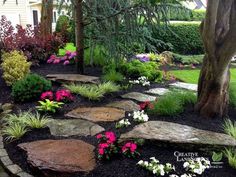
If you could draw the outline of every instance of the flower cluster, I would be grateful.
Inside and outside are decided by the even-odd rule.
[[[183,174],[179,176],[175,174],[171,174],[173,175],[169,175],[169,177],[193,177],[193,175],[189,174]],[[195,175],[194,174],[194,176],[195,176]]]
[[[201,175],[206,169],[210,168],[210,161],[202,157],[200,157],[193,160],[190,160],[184,163],[183,166],[186,170],[187,171],[189,171],[195,174]]]
[[[175,167],[169,163],[167,163],[164,165],[159,163],[159,159],[158,161],[155,157],[151,157],[150,160],[151,160],[150,162],[146,161],[140,160],[137,164],[146,169],[150,171],[155,175],[160,176],[158,175],[163,176],[170,173],[171,171],[175,171]]]
[[[137,79],[138,80],[129,81],[129,83],[134,84],[139,84],[143,86],[150,86],[150,81],[148,81],[148,78],[144,76],[142,76]]]
[[[97,138],[99,142],[98,149],[98,158],[101,159],[107,159],[109,160],[112,155],[118,152],[118,150],[116,144],[116,134],[115,136],[114,132],[105,132],[105,134],[99,134],[95,137]]]
[[[66,102],[73,101],[74,98],[73,97],[70,91],[68,90],[58,90],[55,94],[55,98],[57,102]],[[49,91],[42,93],[40,98],[42,99],[40,100],[44,100],[43,101],[47,99],[52,101],[54,99],[54,95],[52,91]]]
[[[148,54],[138,54],[135,56],[135,60],[136,59],[142,62],[149,62],[150,60],[150,55]]]
[[[154,106],[150,101],[146,101],[144,102],[139,104],[140,110],[144,110],[144,111],[148,109],[153,109],[154,107]]]
[[[63,62],[63,65],[73,64],[75,62],[75,58],[77,54],[75,53],[77,52],[73,52],[67,51],[65,55],[66,56],[60,57],[62,58],[55,56],[57,55],[51,55],[49,59],[48,58],[47,63],[57,64]]]
[[[137,151],[137,144],[133,142],[127,142],[127,143],[123,145],[122,149],[121,149],[123,154],[128,157],[130,158],[131,157],[135,157],[139,155],[140,155]]]
[[[133,116],[134,121],[142,123],[145,122],[147,122],[149,119],[148,115],[143,111],[145,110],[140,110],[142,111],[134,111],[133,114],[128,114],[128,116]]]
[[[119,128],[128,127],[130,124],[131,126],[131,124],[128,119],[124,119],[120,120],[120,121],[116,123],[116,128],[118,129]]]

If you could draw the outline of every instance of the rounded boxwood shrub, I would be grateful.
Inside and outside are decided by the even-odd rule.
[[[56,25],[56,32],[61,34],[62,38],[63,36],[64,41],[69,42],[74,42],[74,40],[75,36],[73,30],[74,30],[74,26],[73,22],[74,23],[69,17],[65,15],[60,15],[58,19]]]
[[[15,101],[19,102],[23,102],[30,101],[34,100],[40,97],[41,93],[51,89],[52,87],[51,81],[49,81],[44,78],[43,77],[36,74],[28,74],[26,77],[14,83],[12,89],[12,96],[13,96]]]

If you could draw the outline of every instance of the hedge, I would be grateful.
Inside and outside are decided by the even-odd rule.
[[[167,43],[171,43],[173,47],[173,52],[181,54],[200,54],[204,53],[203,44],[200,35],[199,27],[200,23],[184,22],[180,22],[182,23],[173,23],[167,26],[162,24],[158,31],[154,32],[153,37],[157,39],[161,40]]]
[[[206,10],[203,10],[200,9],[196,10],[192,10],[192,13],[191,20],[196,21],[201,21],[205,18],[206,12]]]

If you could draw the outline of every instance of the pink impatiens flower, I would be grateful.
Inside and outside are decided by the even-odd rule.
[[[64,61],[63,65],[68,65],[70,63],[67,59],[66,61]]]
[[[104,149],[103,148],[99,148],[99,152],[98,150],[99,155],[103,155],[104,153]]]
[[[48,91],[43,93],[42,93],[40,98],[42,99],[40,100],[44,100],[48,99],[52,101],[53,99],[53,92],[52,91]]]
[[[66,102],[74,100],[73,99],[73,97],[70,91],[68,90],[58,90],[56,93],[56,101],[61,102]]]
[[[112,132],[106,132],[105,135],[109,142],[112,143],[116,141],[116,137],[114,133]]]

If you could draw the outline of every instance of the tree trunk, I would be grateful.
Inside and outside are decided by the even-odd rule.
[[[41,34],[42,36],[46,36],[52,34],[52,29],[53,13],[53,0],[42,0],[42,4],[41,17],[41,22],[40,26]]]
[[[84,30],[83,15],[82,4],[83,0],[75,0],[74,3],[75,21],[75,26],[76,44],[77,58],[76,60],[77,72],[81,74],[85,73],[84,72]]]
[[[208,0],[208,4],[207,9],[206,16],[205,20],[201,23],[201,33],[206,53],[203,61],[203,65],[201,71],[198,86],[198,101],[195,106],[195,110],[200,113],[201,116],[206,117],[222,117],[226,115],[228,110],[229,98],[229,89],[230,73],[229,69],[231,58],[235,55],[236,51],[236,47],[233,41],[236,41],[236,33],[235,35],[236,25],[235,21],[236,19],[236,1],[232,0]]]

